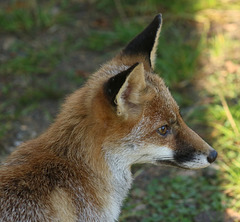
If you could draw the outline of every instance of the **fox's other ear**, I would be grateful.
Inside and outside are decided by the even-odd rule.
[[[140,104],[141,103],[146,85],[144,73],[144,68],[142,63],[137,63],[132,66],[126,70],[110,78],[104,85],[104,91],[105,95],[112,106],[116,108],[117,115],[122,116],[126,119],[131,111],[131,113],[138,113]]]
[[[121,56],[126,56],[137,57],[141,58],[141,60],[137,62],[143,62],[144,64],[145,69],[148,70],[154,69],[155,61],[159,35],[161,30],[162,20],[162,15],[158,14],[150,24],[137,36],[129,43],[123,51],[122,50]]]

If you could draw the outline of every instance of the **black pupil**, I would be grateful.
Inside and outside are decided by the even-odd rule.
[[[159,128],[158,129],[158,133],[162,135],[163,136],[167,134],[168,132],[168,126],[166,125],[164,125]]]

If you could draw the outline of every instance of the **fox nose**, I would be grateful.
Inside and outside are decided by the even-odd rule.
[[[213,163],[216,159],[218,154],[215,150],[211,150],[207,158],[207,159],[209,163]]]

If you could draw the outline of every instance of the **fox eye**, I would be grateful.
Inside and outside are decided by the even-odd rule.
[[[161,127],[157,129],[157,131],[160,135],[164,136],[169,132],[169,128],[168,125],[165,125],[161,126]]]

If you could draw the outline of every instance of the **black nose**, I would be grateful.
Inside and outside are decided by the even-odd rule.
[[[210,152],[207,158],[207,159],[209,163],[213,163],[216,159],[218,154],[215,150],[214,150],[210,151]]]

